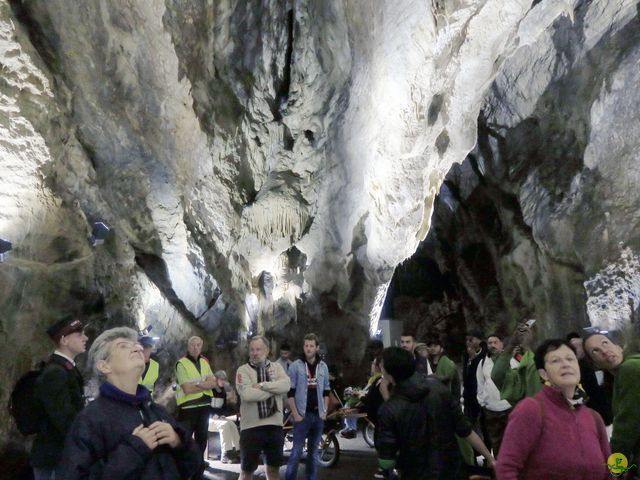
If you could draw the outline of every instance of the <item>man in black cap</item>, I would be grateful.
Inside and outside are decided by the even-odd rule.
[[[56,346],[54,351],[35,384],[34,393],[42,408],[43,414],[42,427],[34,440],[31,457],[35,480],[54,480],[61,477],[55,473],[59,465],[66,435],[75,417],[83,409],[83,379],[75,363],[75,357],[79,354],[85,352],[88,338],[84,333],[84,325],[77,317],[67,316],[48,328],[47,333]]]
[[[159,375],[159,364],[155,359],[151,358],[155,343],[155,339],[153,337],[146,335],[142,335],[138,337],[138,343],[142,346],[145,363],[145,368],[138,383],[147,388],[153,397],[156,380],[157,382]]]

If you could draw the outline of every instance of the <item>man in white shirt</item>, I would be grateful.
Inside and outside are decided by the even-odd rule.
[[[503,434],[507,424],[508,416],[511,410],[511,404],[505,400],[502,400],[498,389],[491,378],[491,372],[494,364],[492,357],[502,352],[504,347],[503,342],[500,336],[496,334],[491,334],[487,340],[487,344],[489,353],[478,365],[476,373],[477,381],[477,399],[484,412],[486,426],[494,456],[497,458]]]

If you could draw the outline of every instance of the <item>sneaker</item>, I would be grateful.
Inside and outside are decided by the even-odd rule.
[[[387,478],[383,469],[379,468],[378,468],[376,472],[373,476],[374,479],[379,480],[383,480]]]
[[[348,430],[340,432],[340,436],[347,439],[352,439],[357,437],[357,432],[354,430]]]

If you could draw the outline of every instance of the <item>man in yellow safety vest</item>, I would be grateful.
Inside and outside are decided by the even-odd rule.
[[[203,456],[207,446],[208,426],[211,400],[213,396],[212,388],[216,385],[216,381],[212,369],[207,358],[202,355],[203,341],[200,337],[194,336],[188,340],[188,350],[187,355],[179,360],[176,365],[176,380],[177,384],[176,395],[176,401],[179,409],[178,420],[193,433]],[[194,478],[202,478],[202,472],[200,476]]]

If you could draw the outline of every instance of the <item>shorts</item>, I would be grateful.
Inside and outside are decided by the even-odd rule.
[[[279,467],[283,464],[283,445],[284,439],[282,426],[273,425],[266,425],[243,430],[240,433],[241,469],[246,472],[254,472],[260,463],[260,454],[264,453],[266,466]]]

